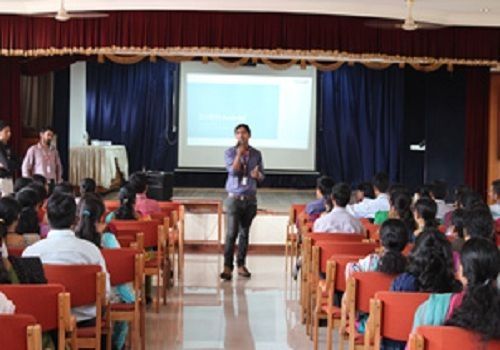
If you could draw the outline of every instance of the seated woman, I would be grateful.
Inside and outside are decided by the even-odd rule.
[[[417,228],[414,232],[414,236],[417,237],[425,230],[435,229],[439,226],[439,222],[436,219],[437,209],[437,205],[433,199],[425,197],[418,200],[415,204],[414,214],[414,218],[417,224]]]
[[[6,249],[9,247],[16,248],[24,248],[26,244],[24,237],[16,232],[17,227],[21,208],[17,201],[12,197],[2,197],[0,200],[0,222],[5,229],[5,233],[2,237],[3,245]],[[3,253],[4,258],[8,258],[7,249]]]
[[[75,198],[77,205],[83,196],[90,193],[95,194],[96,192],[96,183],[94,179],[90,178],[84,178],[80,183],[79,192],[80,190],[80,197]]]
[[[39,202],[38,195],[36,191],[28,187],[21,190],[16,194],[16,198],[21,208],[19,220],[15,231],[23,236],[25,241],[25,245],[29,245],[39,240],[40,238],[40,227],[38,218]]]
[[[358,272],[379,271],[387,274],[396,275],[404,272],[407,264],[407,259],[402,253],[408,242],[408,233],[405,225],[401,220],[395,219],[387,219],[382,225],[380,231],[380,237],[382,249],[379,253],[371,254],[355,263],[348,263],[346,267],[346,279],[351,276],[353,272]]]
[[[105,220],[106,223],[108,223],[115,219],[118,220],[139,220],[140,217],[135,210],[136,193],[130,186],[126,185],[120,188],[119,195],[120,207],[115,211],[108,214]]]
[[[83,196],[80,201],[77,211],[78,215],[78,223],[74,233],[80,238],[90,241],[100,248],[107,248],[109,249],[120,248],[120,245],[114,234],[110,232],[103,232],[107,224],[99,222],[105,210],[105,206],[101,198],[95,194],[90,193]],[[130,284],[117,285],[112,290],[111,301],[116,302],[133,303],[135,300],[134,292]],[[128,324],[125,322],[115,322],[112,339],[113,339],[113,348],[119,349],[123,348],[128,331]]]
[[[459,272],[459,277],[464,287],[464,292],[458,293],[433,294],[416,310],[413,326],[413,330],[422,325],[451,325],[461,327],[478,333],[483,340],[500,339],[500,292],[496,280],[500,272],[500,253],[495,245],[486,239],[474,238],[465,243],[462,251]]]
[[[390,196],[390,203],[389,218],[400,219],[404,223],[407,230],[408,237],[410,241],[414,241],[414,232],[417,228],[417,224],[415,220],[414,216],[411,210],[411,206],[412,202],[410,194],[406,191],[402,190],[397,190],[399,191],[392,192]]]
[[[13,268],[8,259],[7,235],[9,231],[13,232],[14,228],[16,227],[20,209],[15,199],[8,197],[2,197],[0,200],[0,284],[20,283]]]

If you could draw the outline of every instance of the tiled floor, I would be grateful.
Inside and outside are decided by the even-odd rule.
[[[218,277],[222,264],[222,257],[217,255],[187,255],[185,261],[185,275],[183,284],[170,290],[167,306],[163,306],[159,314],[147,311],[147,348],[155,350],[160,349],[270,349],[274,350],[287,349],[312,349],[312,343],[306,335],[304,326],[299,321],[298,291],[296,283],[285,277],[284,256],[249,256],[247,266],[253,274],[251,279],[247,280],[234,276],[232,282],[220,282]],[[324,349],[325,335],[323,331],[319,335]]]

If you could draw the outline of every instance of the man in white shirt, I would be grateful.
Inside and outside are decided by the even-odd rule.
[[[345,208],[350,199],[351,191],[349,186],[345,183],[339,183],[333,187],[332,196],[334,208],[331,212],[317,219],[314,224],[313,228],[313,232],[349,233],[364,233],[364,228],[360,221],[351,215]]]
[[[454,210],[453,206],[444,202],[447,194],[447,184],[442,181],[434,181],[431,186],[431,195],[435,202],[437,206],[437,211],[436,218],[442,222],[444,218],[447,213]]]
[[[489,191],[490,196],[494,202],[491,206],[490,204],[490,210],[492,214],[494,220],[496,220],[500,219],[500,179],[496,179],[498,180],[493,181],[491,186],[490,193]]]
[[[357,218],[374,218],[376,213],[379,211],[389,211],[390,207],[389,198],[387,191],[389,186],[389,182],[387,174],[383,173],[379,173],[374,176],[373,180],[373,184],[375,195],[375,199],[369,201],[365,201],[348,206],[347,209],[350,214]]]
[[[102,271],[107,272],[104,258],[97,246],[90,242],[76,237],[75,233],[71,228],[75,222],[76,216],[76,206],[74,198],[68,194],[60,193],[55,193],[48,199],[47,210],[47,216],[51,229],[48,234],[46,239],[41,240],[30,246],[25,249],[22,255],[24,257],[39,257],[43,264],[78,265],[78,264],[101,265]],[[72,315],[75,315],[77,322],[88,321],[96,318],[96,310],[95,306],[85,306],[72,309]],[[110,291],[110,286],[109,275],[106,273],[106,294],[109,295]]]

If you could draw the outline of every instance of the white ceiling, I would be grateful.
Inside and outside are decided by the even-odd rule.
[[[406,15],[406,7],[405,0],[251,0],[140,0],[65,0],[66,7],[69,11],[74,10],[79,11],[98,10],[102,11],[111,10],[209,10],[259,12],[282,12],[345,15],[403,19]],[[500,0],[415,0],[414,13],[415,20],[450,25],[481,26],[500,27]],[[61,0],[0,0],[0,13],[21,14],[28,14],[57,11]]]

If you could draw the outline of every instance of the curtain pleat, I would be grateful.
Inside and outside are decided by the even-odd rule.
[[[21,113],[23,126],[37,130],[44,126],[50,126],[53,124],[54,82],[54,72],[37,76],[21,76]]]

